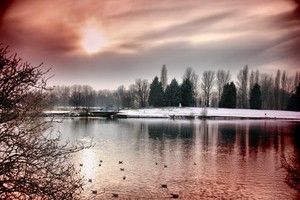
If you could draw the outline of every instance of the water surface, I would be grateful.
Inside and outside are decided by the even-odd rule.
[[[299,142],[300,126],[299,122],[272,120],[223,120],[179,120],[157,119],[121,119],[117,120],[70,118],[57,125],[62,134],[63,140],[73,141],[78,139],[82,141],[92,138],[96,145],[92,148],[84,150],[76,154],[73,161],[85,176],[86,183],[82,198],[101,199],[113,199],[112,193],[118,193],[118,199],[159,199],[170,198],[172,193],[178,194],[181,199],[295,199],[300,198],[299,194],[284,183],[286,173],[280,166],[280,156],[284,151],[297,156],[300,148]],[[167,188],[162,188],[160,184],[167,184]],[[91,190],[97,190],[97,194],[92,194]],[[123,164],[118,163],[123,160]],[[82,168],[78,165],[82,163]],[[125,168],[122,172],[120,168]],[[92,178],[92,182],[87,181]]]

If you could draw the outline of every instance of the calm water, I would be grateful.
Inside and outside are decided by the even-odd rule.
[[[284,183],[286,173],[280,166],[280,156],[282,152],[289,152],[295,155],[300,150],[300,123],[287,121],[241,120],[234,121],[204,120],[133,119],[108,120],[102,119],[85,119],[75,118],[65,120],[57,125],[62,134],[63,139],[72,141],[76,140],[85,141],[92,137],[96,145],[92,148],[84,150],[76,154],[73,161],[85,176],[86,180],[85,190],[82,198],[101,199],[113,199],[112,193],[118,193],[118,199],[160,199],[169,198],[171,193],[179,194],[180,199],[299,199],[300,195]],[[167,188],[162,188],[160,184],[167,184]],[[97,195],[91,193],[93,189],[97,190]],[[118,164],[121,159],[124,164]],[[100,160],[103,161],[99,167]],[[124,167],[124,171],[119,170]],[[87,181],[92,178],[92,182]]]

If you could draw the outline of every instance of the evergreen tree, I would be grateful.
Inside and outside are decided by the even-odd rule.
[[[256,83],[252,89],[250,95],[250,109],[261,109],[262,101],[261,97],[261,93],[260,86]]]
[[[293,111],[300,111],[300,85],[298,85],[296,91],[296,93],[291,96],[288,103],[287,109]]]
[[[164,97],[164,101],[166,106],[179,106],[179,105],[181,102],[181,92],[180,87],[176,79],[175,78],[171,81],[170,85],[167,86],[166,89]]]
[[[224,108],[236,108],[236,87],[234,83],[232,82],[224,85],[222,94],[221,99],[221,101],[219,103],[219,107]]]
[[[195,106],[195,96],[193,84],[189,79],[184,79],[184,80],[181,86],[181,91],[182,103],[181,101],[182,106],[187,107]]]
[[[153,81],[151,85],[150,86],[150,91],[149,95],[148,102],[150,106],[159,107],[163,106],[163,100],[164,94],[161,82],[159,82],[159,80],[157,76],[156,76]]]

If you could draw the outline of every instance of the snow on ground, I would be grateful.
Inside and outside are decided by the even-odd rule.
[[[120,113],[117,115],[124,115],[128,117],[143,118],[157,118],[180,117],[187,117],[191,116],[198,117],[222,117],[243,118],[255,118],[262,119],[260,118],[277,119],[296,119],[300,120],[300,112],[285,111],[271,110],[263,110],[241,109],[236,109],[214,108],[198,108],[190,107],[182,108],[175,107],[171,108],[154,108],[138,109],[120,110]]]

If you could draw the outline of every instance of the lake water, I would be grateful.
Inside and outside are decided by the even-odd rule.
[[[85,190],[82,195],[82,199],[115,199],[111,193],[118,193],[118,199],[163,199],[171,197],[171,193],[178,194],[180,199],[300,199],[300,194],[286,185],[284,181],[286,173],[281,167],[280,156],[283,152],[288,152],[292,155],[299,156],[300,144],[300,123],[291,121],[267,120],[182,120],[156,119],[120,119],[114,120],[98,119],[70,118],[57,125],[62,134],[63,140],[76,140],[85,141],[93,137],[96,146],[84,150],[76,154],[73,161],[75,165],[85,177]],[[92,194],[92,190],[97,190],[97,194]],[[162,187],[161,184],[166,184],[167,188]],[[123,160],[123,164],[118,163]],[[92,182],[87,181],[92,178]]]

